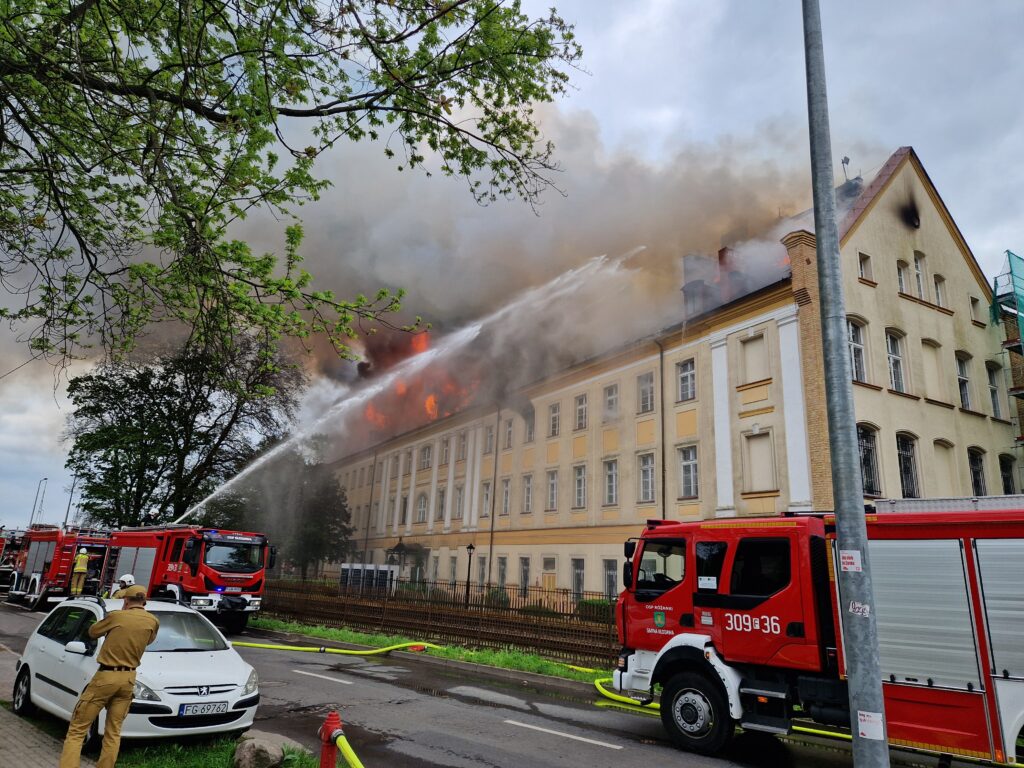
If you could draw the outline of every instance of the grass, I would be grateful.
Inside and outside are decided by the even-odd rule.
[[[479,664],[503,669],[528,672],[565,679],[587,682],[609,676],[609,671],[582,672],[570,668],[567,664],[551,660],[538,655],[515,650],[469,649],[458,646],[445,646],[439,649],[428,649],[427,653],[436,657]],[[343,643],[373,647],[382,647],[407,642],[416,642],[419,638],[359,632],[347,629],[304,624],[260,617],[249,621],[249,625],[254,628],[293,633]]]
[[[236,739],[227,737],[195,738],[182,742],[158,741],[137,742],[122,740],[117,765],[121,768],[232,768]],[[67,723],[43,712],[23,719],[28,723],[63,742],[67,728]],[[319,768],[319,759],[302,750],[285,747],[284,768]],[[2,701],[0,705],[10,710],[10,702]]]

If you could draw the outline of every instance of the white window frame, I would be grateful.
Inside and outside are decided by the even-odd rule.
[[[441,442],[441,465],[448,465],[450,458],[450,437],[444,437]]]
[[[966,410],[972,410],[970,383],[970,368],[969,370],[970,359],[962,354],[955,355],[959,398],[961,407]]]
[[[638,494],[638,503],[654,503],[656,499],[655,466],[655,458],[653,452],[638,454],[637,460],[638,474],[638,484],[637,488]]]
[[[655,409],[655,392],[654,371],[649,371],[637,376],[638,413],[642,414],[647,413],[652,413]]]
[[[505,420],[504,443],[504,449],[507,450],[513,448],[513,419],[510,418]]]
[[[586,508],[586,469],[585,465],[574,465],[573,469],[574,489],[574,509],[582,509]]]
[[[502,478],[502,499],[501,516],[507,516],[510,514],[511,500],[511,482],[510,478]]]
[[[558,437],[560,433],[560,403],[556,403],[549,404],[548,411],[548,438]]]
[[[907,392],[907,382],[904,367],[904,353],[903,336],[893,330],[886,330],[886,346],[889,369],[890,389],[899,392]]]
[[[618,504],[618,458],[608,459],[603,462],[604,486],[604,504],[608,506],[613,506]]]
[[[938,307],[946,307],[945,280],[942,275],[937,274],[933,276],[934,298],[934,302]]]
[[[925,280],[925,271],[924,258],[923,254],[915,252],[914,257],[915,280],[918,298],[926,301]]]
[[[676,363],[677,393],[677,402],[689,401],[695,399],[697,395],[695,358],[691,358]]]
[[[586,430],[588,422],[588,403],[587,394],[584,393],[576,396],[574,400],[575,420],[575,431]]]
[[[494,451],[495,443],[495,429],[493,425],[486,425],[484,433],[484,445],[483,454],[489,454]]]
[[[425,523],[427,520],[427,513],[428,501],[426,493],[420,493],[417,497],[417,502],[416,523]]]
[[[528,474],[523,476],[523,495],[522,514],[532,514],[533,482],[533,474]]]
[[[548,470],[546,474],[547,483],[546,512],[552,512],[557,511],[558,497],[558,469],[553,470]]]
[[[1001,389],[998,379],[1001,372],[1001,368],[990,366],[986,366],[992,414],[993,418],[1002,419],[1002,412]]]
[[[864,341],[864,324],[851,319],[847,319],[847,327],[848,345],[851,364],[851,373],[853,381],[866,382],[867,376],[866,359]]]
[[[906,262],[901,260],[897,262],[897,277],[898,291],[901,293],[907,294],[907,281],[909,266]]]
[[[464,517],[464,512],[465,490],[463,485],[456,485],[452,519],[462,520]]]
[[[418,469],[423,470],[430,469],[432,464],[432,445],[425,445],[419,448],[419,462]]]
[[[446,499],[446,495],[447,487],[442,487],[437,490],[435,517],[435,521],[443,521],[444,517],[444,511]]]
[[[481,501],[480,516],[481,518],[490,516],[491,508],[491,497],[492,489],[490,480],[484,480],[481,485]]]
[[[605,386],[603,391],[604,403],[604,417],[605,421],[613,420],[619,418],[619,385],[616,383]]]
[[[699,475],[698,452],[696,443],[677,447],[677,453],[679,464],[679,499],[699,499]]]

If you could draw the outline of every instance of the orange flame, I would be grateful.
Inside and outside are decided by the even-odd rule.
[[[424,404],[426,413],[432,420],[437,418],[438,412],[437,398],[434,394],[430,394],[426,399]]]
[[[372,402],[367,404],[365,411],[365,417],[370,423],[379,428],[385,427],[387,423],[387,419],[385,415],[375,407]]]
[[[411,341],[411,348],[415,354],[425,352],[429,346],[429,334],[426,332],[422,332],[412,336]]]

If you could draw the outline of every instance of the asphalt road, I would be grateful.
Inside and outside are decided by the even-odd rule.
[[[262,699],[255,727],[285,735],[315,751],[320,746],[315,732],[331,709],[339,711],[350,742],[365,765],[394,767],[511,768],[535,767],[648,768],[653,765],[676,765],[696,768],[730,766],[777,768],[847,768],[853,765],[847,745],[835,742],[797,743],[754,733],[739,734],[722,759],[707,758],[680,752],[667,742],[658,717],[598,706],[598,698],[582,687],[551,685],[498,677],[416,659],[376,657],[365,658],[241,648],[237,649],[260,673]],[[42,616],[0,604],[0,642],[18,653]],[[934,765],[934,760],[904,753],[896,765]],[[249,630],[244,639],[260,642],[261,633]]]

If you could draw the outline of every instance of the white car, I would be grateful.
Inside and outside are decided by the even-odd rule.
[[[152,738],[243,731],[252,725],[259,700],[258,674],[230,645],[207,619],[192,609],[175,603],[150,600],[145,607],[161,621],[157,638],[147,649],[137,672],[133,702],[122,727],[122,738]],[[36,707],[69,721],[78,697],[98,668],[96,656],[101,643],[89,638],[86,630],[107,611],[120,610],[123,600],[106,600],[75,598],[60,603],[33,632],[18,663],[12,703],[16,714],[30,714]],[[105,711],[94,726],[93,737],[103,733]]]

